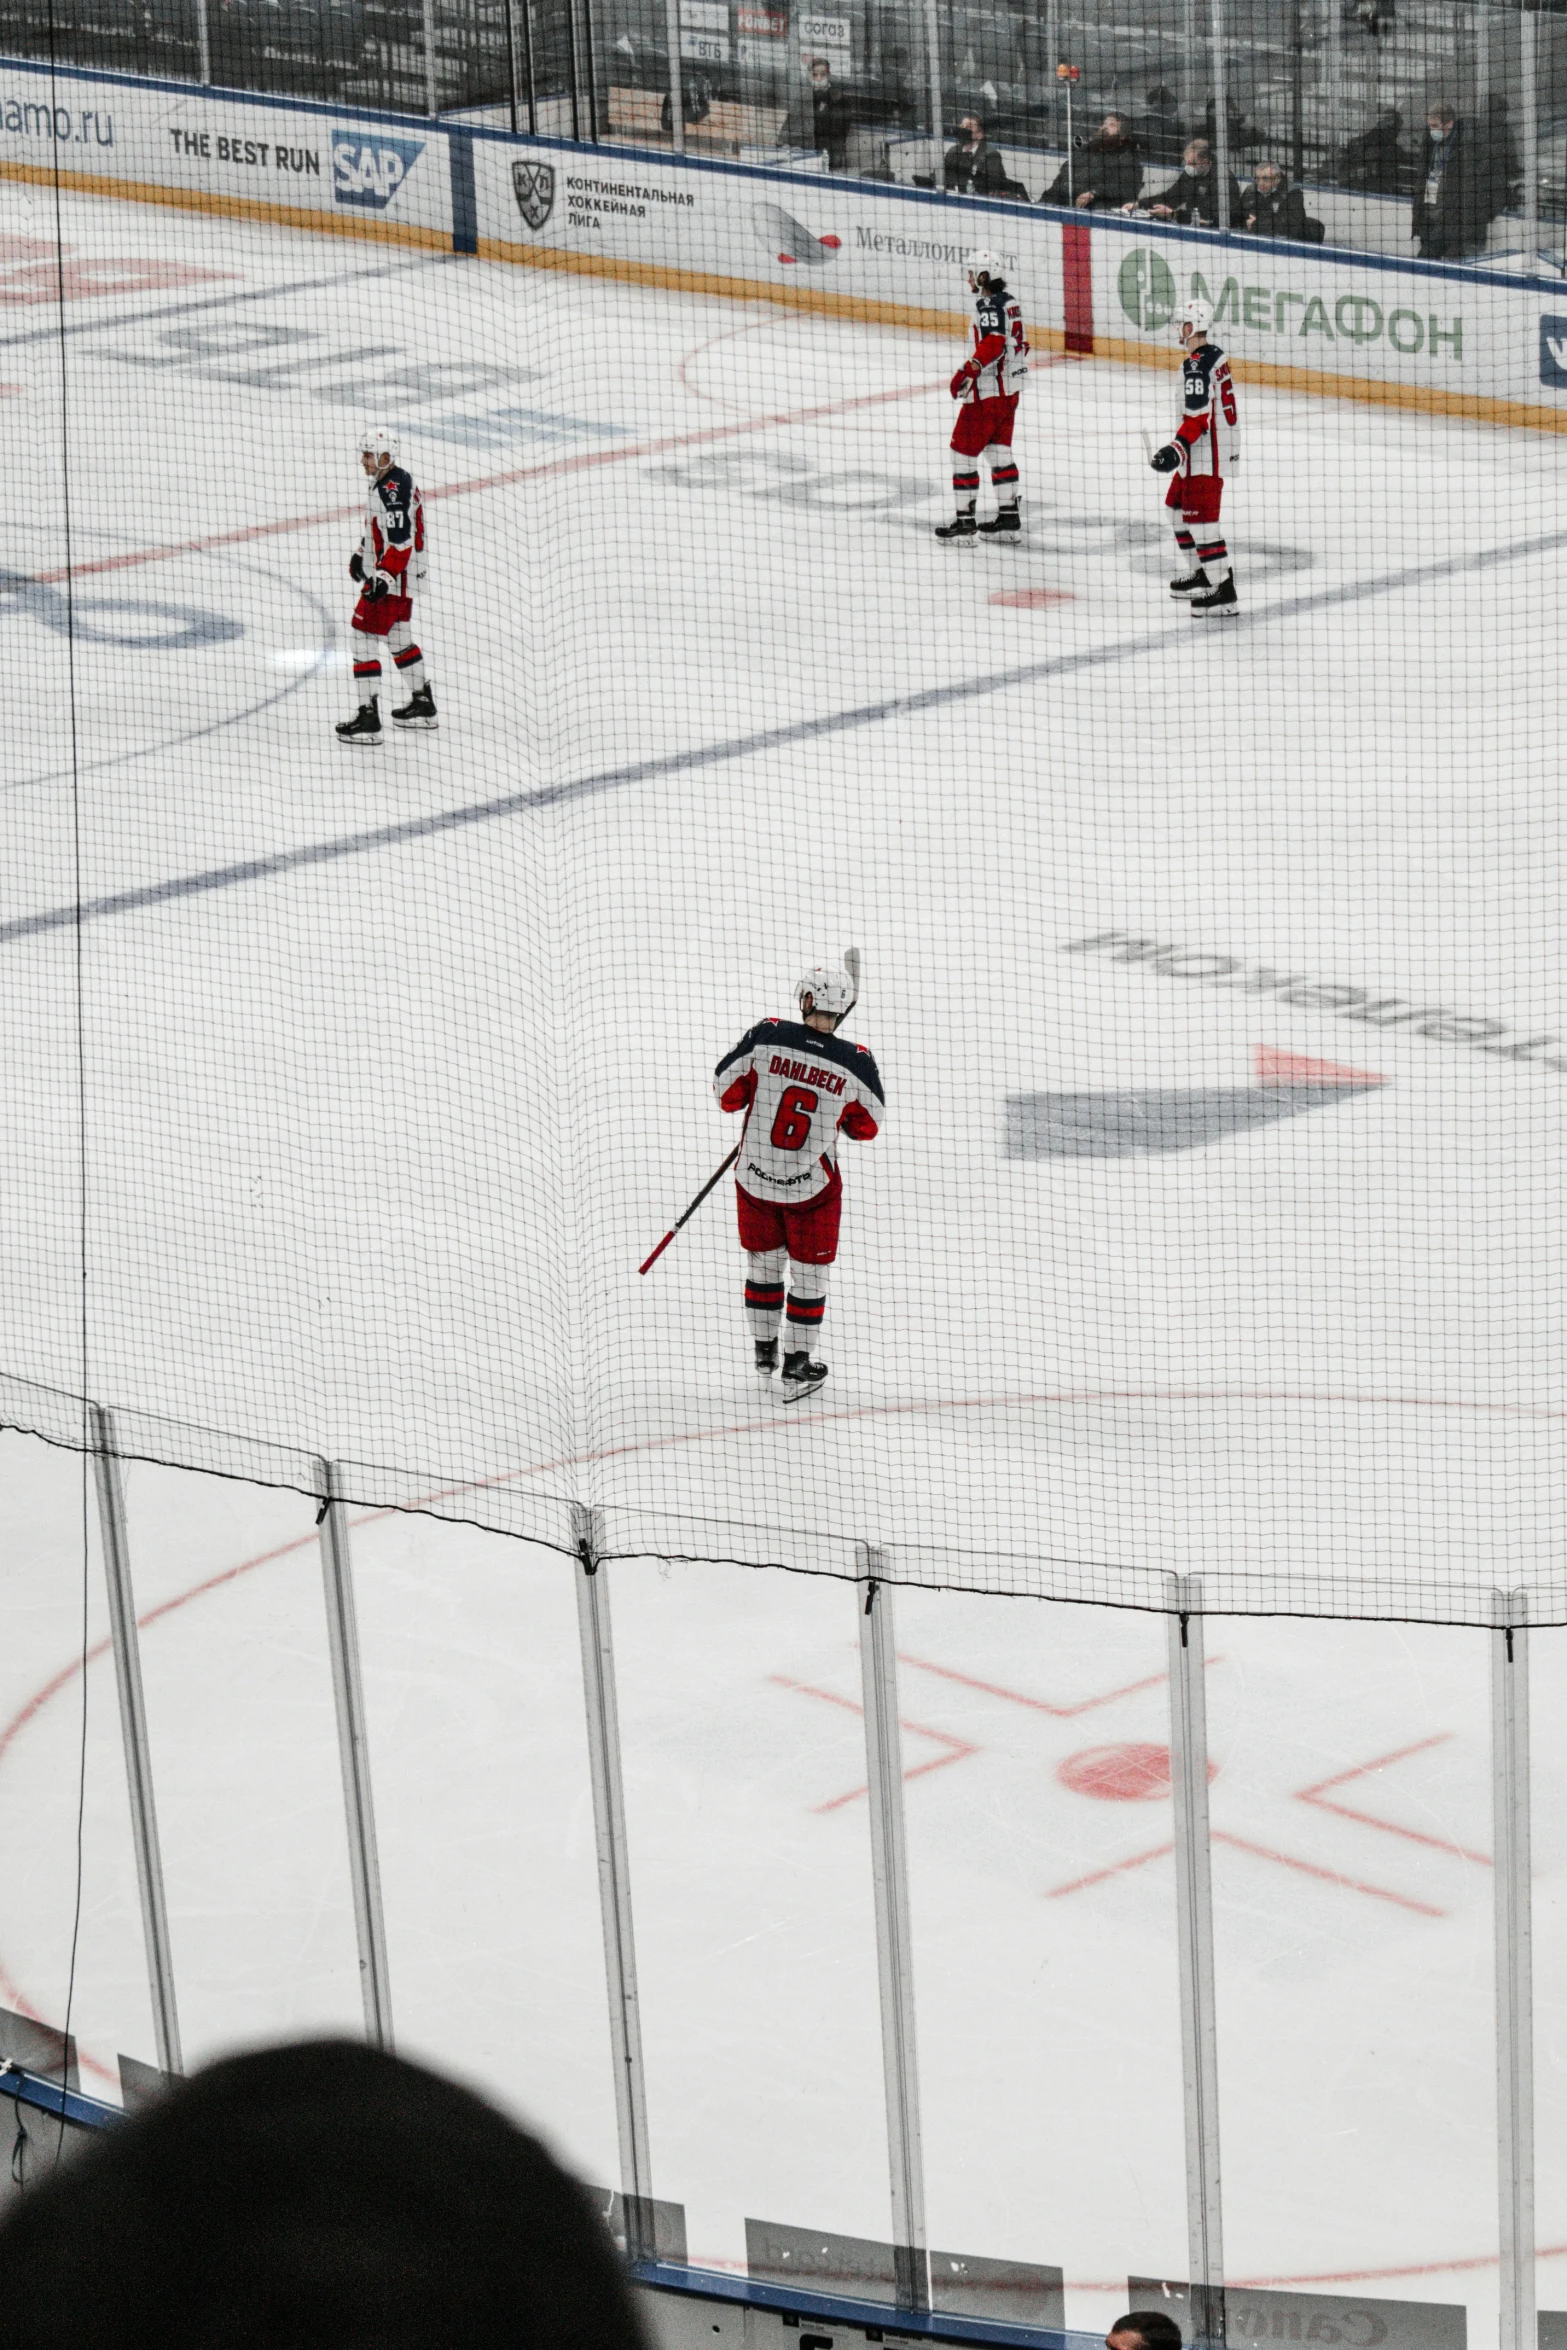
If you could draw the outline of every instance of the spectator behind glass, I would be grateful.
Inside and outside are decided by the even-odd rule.
[[[1069,158],[1039,201],[1045,204],[1100,210],[1123,208],[1139,196],[1144,176],[1138,146],[1122,116],[1107,113],[1099,129],[1077,157]]]
[[[1006,171],[1004,159],[989,143],[983,123],[976,115],[967,114],[960,123],[960,139],[945,153],[942,184],[948,192],[992,198],[1004,197],[1012,193],[1014,185]]]
[[[1345,142],[1340,155],[1339,178],[1346,188],[1389,194],[1398,194],[1404,155],[1399,143],[1404,121],[1398,108],[1382,108],[1371,126]]]
[[[105,2136],[12,2204],[0,2229],[0,2267],[14,2324],[59,2350],[357,2350],[507,2350],[545,2338],[554,2350],[647,2350],[616,2253],[584,2193],[540,2145],[472,2094],[427,2071],[354,2043],[323,2041],[240,2056],[208,2068]]]
[[[1472,126],[1458,118],[1449,103],[1436,101],[1428,111],[1411,220],[1411,234],[1419,240],[1420,258],[1452,259],[1484,252],[1490,221],[1507,207],[1511,166],[1517,163],[1504,117],[1492,115],[1489,126]]]
[[[1182,2337],[1177,2323],[1163,2310],[1131,2312],[1117,2319],[1106,2337],[1107,2350],[1182,2350]]]
[[[1311,241],[1314,224],[1309,223],[1301,190],[1287,186],[1285,173],[1277,161],[1265,160],[1257,165],[1254,184],[1242,195],[1243,225],[1248,232],[1264,237],[1289,239],[1301,242]]]
[[[830,59],[820,56],[812,58],[810,70],[813,145],[817,151],[826,155],[829,170],[836,172],[846,169],[848,136],[851,127],[852,107],[849,94],[832,84]]]
[[[1183,154],[1183,170],[1167,188],[1150,198],[1122,205],[1123,212],[1141,211],[1155,218],[1173,219],[1179,223],[1218,227],[1218,186],[1211,148],[1206,140],[1199,139],[1189,142]],[[1243,218],[1238,184],[1232,173],[1229,178],[1227,226],[1240,227]]]

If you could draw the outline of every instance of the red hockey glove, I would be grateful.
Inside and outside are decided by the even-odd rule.
[[[1167,473],[1178,471],[1182,462],[1182,452],[1178,443],[1170,443],[1155,451],[1149,461],[1156,472]]]
[[[950,387],[951,396],[955,399],[961,399],[966,396],[972,385],[974,378],[972,367],[967,363],[953,375]]]
[[[358,583],[362,583],[365,577],[362,553],[356,549],[350,560],[349,568],[351,579]]]
[[[366,600],[374,602],[390,595],[394,592],[392,583],[378,572],[364,581],[363,594]]]

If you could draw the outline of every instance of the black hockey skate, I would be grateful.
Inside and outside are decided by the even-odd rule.
[[[1021,521],[1019,509],[1016,505],[1000,508],[993,518],[978,525],[978,534],[1001,544],[1021,540]]]
[[[955,515],[949,523],[935,528],[934,535],[940,540],[951,542],[973,539],[977,534],[976,516],[970,513]]]
[[[345,743],[359,747],[375,747],[381,744],[383,737],[377,696],[361,704],[356,716],[352,720],[339,723],[336,728],[337,737]]]
[[[1223,582],[1209,593],[1192,599],[1188,606],[1189,612],[1204,617],[1232,617],[1238,614],[1238,599],[1233,576],[1227,576]]]
[[[1205,570],[1199,567],[1196,571],[1180,575],[1169,582],[1169,588],[1172,595],[1178,597],[1194,596],[1208,592],[1211,586]]]
[[[770,1380],[778,1368],[778,1340],[774,1339],[755,1341],[755,1366],[758,1377],[764,1381]]]
[[[798,1401],[815,1392],[828,1377],[828,1365],[810,1360],[807,1350],[799,1350],[785,1355],[780,1386],[780,1397],[785,1402]]]
[[[431,689],[427,683],[418,689],[407,704],[400,708],[394,708],[392,715],[394,724],[401,729],[414,730],[435,730],[439,723]]]

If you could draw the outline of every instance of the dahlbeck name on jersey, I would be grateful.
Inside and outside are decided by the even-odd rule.
[[[717,1065],[713,1088],[723,1110],[746,1114],[737,1178],[743,1189],[762,1200],[803,1203],[823,1192],[834,1180],[839,1131],[860,1142],[875,1138],[884,1120],[884,1093],[875,1060],[866,1047],[808,1028],[799,1020],[769,1019],[755,1025]]]

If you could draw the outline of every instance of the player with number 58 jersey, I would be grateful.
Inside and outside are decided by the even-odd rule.
[[[756,1024],[718,1064],[713,1084],[722,1110],[746,1116],[736,1173],[740,1242],[747,1256],[745,1306],[760,1375],[767,1380],[777,1366],[779,1323],[785,1315],[784,1265],[788,1263],[787,1336],[781,1391],[788,1402],[809,1393],[827,1377],[826,1365],[810,1361],[810,1344],[824,1319],[827,1273],[837,1253],[843,1191],[836,1158],[839,1133],[863,1142],[875,1138],[884,1120],[884,1092],[875,1060],[866,1048],[840,1039],[835,1032],[854,1000],[847,971],[822,966],[802,978],[798,991],[800,1020],[768,1019]]]

